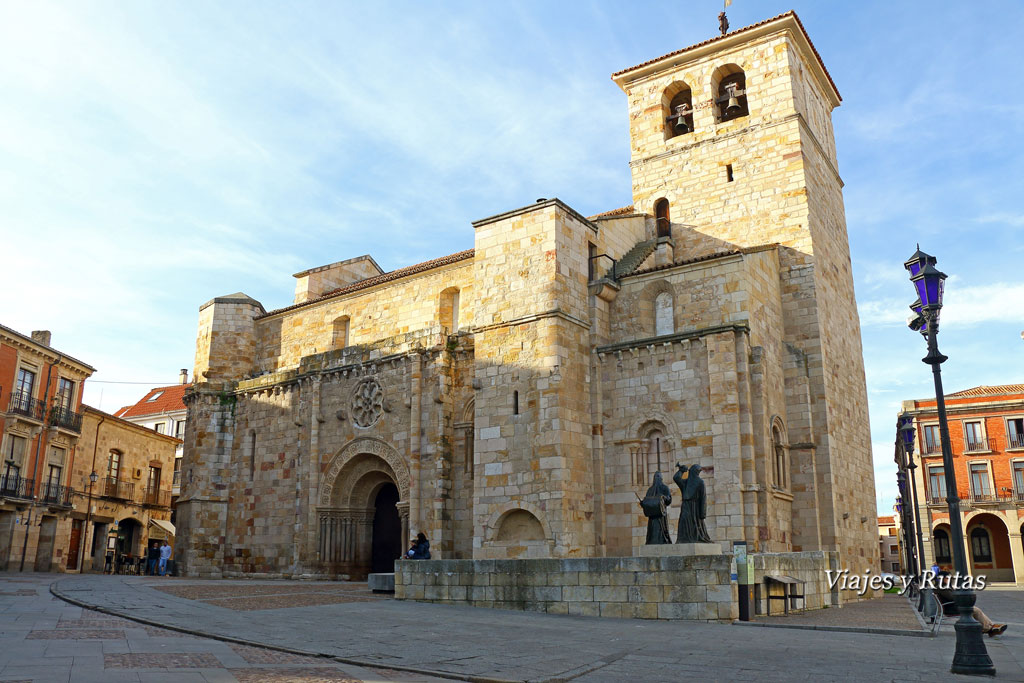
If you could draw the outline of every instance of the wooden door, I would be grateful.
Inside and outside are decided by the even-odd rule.
[[[83,526],[82,520],[74,519],[72,523],[67,561],[67,569],[72,570],[78,569],[79,556],[80,550],[81,537]]]

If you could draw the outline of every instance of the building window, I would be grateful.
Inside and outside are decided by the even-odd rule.
[[[974,561],[983,563],[992,562],[991,544],[990,537],[986,529],[982,527],[976,527],[971,533],[971,543],[972,557]]]
[[[773,483],[777,488],[784,489],[788,487],[788,468],[786,456],[786,447],[784,443],[781,424],[777,422],[772,427],[773,470]]]
[[[256,460],[257,438],[255,430],[251,430],[250,433],[249,466],[250,472],[250,480],[254,480]]]
[[[108,477],[115,482],[119,480],[120,467],[121,463],[121,453],[116,450],[110,450],[108,458]]]
[[[656,223],[656,237],[671,237],[670,205],[667,199],[661,198],[656,201],[654,206]]]
[[[146,402],[152,402],[157,400],[157,399],[165,392],[161,390],[155,392],[148,398],[147,398]]]
[[[686,83],[674,83],[663,93],[663,108],[667,102],[667,110],[665,114],[665,140],[687,134],[693,131],[693,118],[692,91]]]
[[[1020,500],[1024,500],[1024,462],[1020,461],[1015,461],[1012,463],[1013,473],[1013,481],[1017,499]]]
[[[1013,418],[1007,420],[1007,431],[1009,448],[1024,448],[1024,418]]]
[[[332,349],[342,349],[349,346],[350,320],[349,316],[342,316],[334,320],[333,324],[332,339]]]
[[[16,382],[14,399],[18,408],[24,411],[29,409],[34,392],[35,379],[36,375],[33,371],[24,368],[20,368]]]
[[[473,427],[469,427],[465,430],[464,437],[464,472],[473,477],[474,472],[474,431]]]
[[[928,425],[923,428],[924,432],[924,453],[928,454],[941,452],[941,443],[939,425]]]
[[[519,391],[513,391],[513,415],[519,415],[520,411],[519,398]]]
[[[718,79],[717,94],[715,102],[719,122],[725,122],[749,115],[748,109],[744,71],[734,64],[730,64],[719,68],[716,72]]]
[[[161,434],[165,433],[166,424],[162,422],[153,425],[153,429],[156,433]]]
[[[147,489],[151,492],[156,492],[159,488],[161,473],[161,468],[152,466],[150,465],[147,482]]]
[[[891,545],[889,548],[889,553],[890,555],[894,555],[898,553],[898,546],[896,545]]]
[[[965,445],[965,451],[983,451],[988,450],[983,434],[982,423],[978,421],[964,423]]]
[[[655,336],[674,334],[674,321],[673,298],[671,293],[667,292],[660,292],[655,299]]]
[[[971,462],[969,466],[971,493],[973,498],[978,499],[984,499],[991,496],[991,490],[989,478],[988,462]]]
[[[946,496],[946,487],[945,482],[944,467],[940,466],[928,466],[929,482],[929,490],[930,502],[941,502]]]
[[[74,383],[70,380],[62,377],[58,379],[58,385],[56,399],[55,398],[57,407],[69,413],[73,411],[74,403]]]
[[[179,439],[183,439],[184,433],[185,424],[185,420],[178,420],[175,424],[175,437]]]
[[[951,560],[951,556],[949,536],[946,531],[941,529],[935,531],[933,535],[935,554],[935,561],[938,563],[949,563]]]

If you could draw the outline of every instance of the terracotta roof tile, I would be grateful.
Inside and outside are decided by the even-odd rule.
[[[137,404],[124,407],[114,413],[114,417],[125,418],[135,418],[187,409],[182,399],[186,390],[191,387],[191,383],[152,388]]]
[[[878,516],[878,525],[894,525],[895,521],[894,516]]]
[[[255,317],[256,320],[316,303],[331,298],[395,280],[446,265],[473,258],[475,253],[474,248],[439,258],[387,272],[331,291],[317,297],[289,306],[273,310]]]
[[[639,68],[650,65],[666,58],[678,55],[693,49],[704,46],[767,24],[785,17],[792,16],[803,33],[815,57],[823,70],[838,98],[843,100],[836,86],[821,57],[810,38],[795,11],[792,10],[736,30],[724,35],[715,37],[666,54],[612,74],[612,78],[622,75]]]
[[[1024,394],[1024,384],[1010,384],[1006,385],[989,386],[984,385],[952,393],[946,395],[949,397],[974,397],[993,396],[1011,394]]]
[[[613,217],[613,216],[633,214],[634,210],[634,205],[628,205],[630,206],[623,207],[593,215],[588,217],[588,220]]]

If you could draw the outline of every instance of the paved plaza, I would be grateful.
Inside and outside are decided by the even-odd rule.
[[[955,639],[951,631],[930,637],[716,624],[575,617],[396,601],[367,591],[364,584],[257,580],[220,581],[128,576],[0,574],[0,681],[427,681],[441,678],[467,680],[596,681],[671,681],[696,676],[703,680],[814,681],[842,680],[879,681],[969,680],[947,673]],[[1012,624],[1005,636],[985,639],[1002,680],[1024,681],[1024,591],[997,589],[984,591],[978,603],[996,619]],[[836,624],[870,621],[871,607],[855,606],[813,614],[818,629],[830,611]],[[878,619],[906,618],[898,597],[879,602]],[[91,611],[58,599],[57,595],[103,610]]]

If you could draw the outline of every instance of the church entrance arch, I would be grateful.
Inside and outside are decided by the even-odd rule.
[[[324,475],[320,489],[318,502],[319,530],[319,557],[323,571],[333,575],[346,574],[353,578],[362,578],[371,572],[391,572],[408,539],[408,490],[409,478],[406,463],[391,446],[378,439],[360,438],[351,442],[335,456]]]

